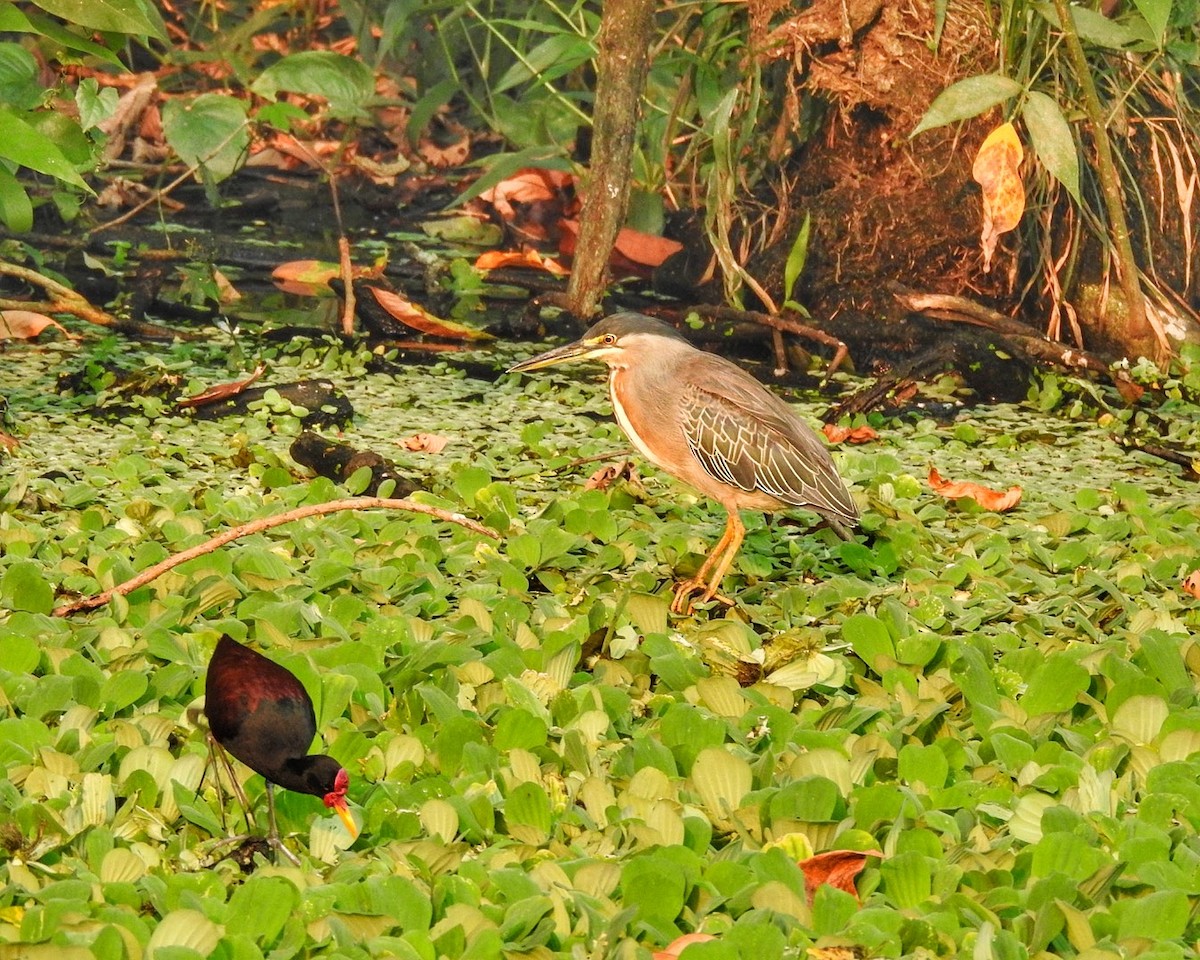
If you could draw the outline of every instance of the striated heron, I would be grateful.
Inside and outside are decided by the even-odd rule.
[[[858,523],[858,511],[823,442],[786,404],[747,372],[724,358],[696,349],[672,328],[652,318],[630,311],[609,316],[589,329],[579,340],[513,365],[509,372],[527,371],[578,360],[600,360],[609,367],[609,391],[617,421],[634,446],[652,463],[720,503],[729,514],[724,532],[695,575],[678,584],[671,607],[674,613],[690,611],[692,595],[703,590],[702,601],[713,599],[741,544],[746,531],[738,512],[743,509],[770,511],[802,506],[820,514],[839,535],[849,540],[848,527]]]

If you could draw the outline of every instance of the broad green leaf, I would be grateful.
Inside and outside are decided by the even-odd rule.
[[[854,614],[842,624],[842,636],[851,646],[857,656],[879,674],[887,667],[886,661],[895,659],[896,653],[892,638],[883,622],[871,614]]]
[[[168,38],[162,22],[153,6],[140,3],[136,0],[35,0],[36,5],[48,13],[61,18],[69,23],[95,30],[156,38],[165,42]]]
[[[47,614],[51,612],[54,596],[53,589],[45,577],[43,565],[29,561],[19,561],[8,567],[0,578],[0,605],[12,611],[22,610],[37,613]]]
[[[752,771],[746,760],[735,756],[722,747],[710,747],[700,752],[692,768],[691,777],[693,785],[709,815],[715,820],[724,821],[741,806],[742,802],[752,785]]]
[[[53,177],[63,182],[86,190],[90,189],[56,143],[41,133],[26,120],[5,108],[0,107],[0,157]]]
[[[1076,144],[1069,125],[1058,103],[1051,97],[1039,91],[1030,91],[1022,107],[1022,113],[1033,149],[1050,174],[1062,184],[1076,201],[1080,203],[1079,164]]]
[[[48,16],[31,9],[26,12],[25,26],[11,28],[26,32],[32,32],[42,35],[65,49],[93,56],[122,69],[125,67],[116,53],[107,46],[81,35]],[[113,98],[117,98],[117,91],[110,88]]]
[[[1143,938],[1151,942],[1171,941],[1184,935],[1191,911],[1187,895],[1183,890],[1168,890],[1149,893],[1144,896],[1120,900],[1112,906],[1112,911],[1118,922],[1116,937],[1120,940]]]
[[[273,100],[280,91],[321,96],[327,100],[333,113],[350,119],[365,118],[367,105],[375,95],[374,78],[369,68],[359,60],[329,51],[305,51],[284,57],[266,69],[251,85],[253,92]]]
[[[32,55],[23,47],[15,43],[0,43],[0,101],[17,110],[28,110],[40,102],[46,91],[38,79],[38,66]]]
[[[1147,24],[1151,33],[1160,47],[1163,45],[1167,29],[1170,22],[1173,5],[1173,0],[1134,0],[1135,5]]]
[[[280,877],[254,875],[233,890],[225,916],[226,928],[250,937],[264,949],[269,947],[276,941],[290,917],[300,904],[300,894],[294,884]]]
[[[11,232],[20,233],[30,230],[33,224],[33,206],[28,194],[22,184],[4,167],[0,165],[0,220]]]
[[[1075,705],[1078,695],[1087,688],[1090,678],[1088,671],[1064,655],[1058,654],[1052,656],[1036,670],[1019,702],[1030,717],[1048,713],[1057,713],[1067,711]]]
[[[883,860],[879,868],[883,878],[883,888],[889,900],[899,908],[904,909],[916,907],[928,900],[932,892],[933,871],[930,859],[922,854],[914,852],[904,852]]]
[[[937,96],[910,136],[954,122],[972,118],[999,104],[1007,101],[1020,94],[1023,86],[1010,78],[997,74],[985,74],[965,78],[948,87]]]
[[[245,104],[236,98],[217,94],[203,94],[190,101],[171,99],[166,101],[162,111],[164,136],[183,162],[190,166],[200,166],[218,182],[230,176],[243,162],[249,139]]]

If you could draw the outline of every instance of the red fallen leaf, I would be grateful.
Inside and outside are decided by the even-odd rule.
[[[829,885],[852,894],[857,901],[858,896],[854,881],[865,865],[868,853],[851,850],[836,850],[818,854],[800,862],[799,866],[804,873],[807,900],[811,907],[817,888],[824,884]]]
[[[1015,485],[1002,492],[970,482],[956,482],[944,480],[934,467],[930,467],[928,481],[934,492],[948,499],[969,498],[976,500],[983,508],[997,512],[1002,512],[1012,509],[1020,502],[1023,491],[1019,485]]]
[[[12,452],[19,448],[20,443],[17,439],[6,433],[0,431],[0,446],[2,446],[10,452]]]
[[[614,251],[631,264],[641,267],[657,267],[670,256],[683,248],[682,244],[677,241],[629,228],[622,228],[618,233],[614,246]],[[562,235],[560,247],[563,253],[570,254],[574,252],[579,230],[578,221],[565,219],[558,222]]]
[[[822,428],[824,434],[831,443],[836,444],[847,442],[854,444],[862,444],[878,439],[879,435],[875,429],[868,425],[864,424],[853,428],[843,427],[835,424],[825,423]]]
[[[17,309],[0,310],[0,339],[21,339],[30,340],[35,339],[48,327],[54,327],[70,339],[75,339],[62,325],[48,316],[37,312]]]
[[[516,213],[512,203],[530,204],[557,201],[564,190],[572,185],[574,179],[570,173],[540,168],[523,168],[494,186],[480,193],[479,199],[492,205],[505,221],[515,219]]]
[[[653,953],[654,960],[676,960],[687,946],[696,943],[711,941],[716,939],[714,935],[703,933],[682,934],[664,949]]]
[[[504,267],[529,268],[543,270],[553,275],[560,276],[570,275],[569,269],[556,262],[552,258],[546,257],[535,251],[488,251],[479,256],[474,265],[476,269],[489,270]]]
[[[1183,590],[1194,598],[1200,599],[1200,568],[1188,574],[1181,582]]]
[[[372,293],[378,303],[388,314],[401,323],[425,334],[456,340],[484,340],[493,339],[489,334],[455,322],[439,318],[403,297],[395,292],[371,286],[365,288]]]
[[[397,441],[398,445],[411,452],[425,452],[434,454],[439,453],[445,448],[449,441],[447,437],[426,433],[418,433],[411,436]]]
[[[214,385],[201,392],[179,400],[177,406],[185,408],[193,408],[228,399],[242,392],[262,376],[265,369],[265,364],[259,364],[249,376],[241,380]]]

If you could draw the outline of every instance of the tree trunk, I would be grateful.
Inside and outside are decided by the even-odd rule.
[[[580,227],[567,295],[570,312],[585,319],[595,313],[607,280],[607,263],[618,232],[624,221],[630,190],[632,152],[636,134],[640,100],[648,67],[654,0],[604,0],[598,44],[598,76],[593,113],[592,157],[580,218]]]

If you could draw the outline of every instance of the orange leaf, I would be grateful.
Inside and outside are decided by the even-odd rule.
[[[199,393],[190,396],[178,401],[178,406],[186,408],[198,407],[222,400],[228,399],[242,392],[259,378],[265,370],[265,365],[259,364],[249,376],[239,381],[229,382],[215,385]]]
[[[630,264],[637,267],[650,268],[657,267],[670,256],[684,247],[681,243],[659,236],[638,231],[631,228],[622,228],[618,233],[614,246],[614,260],[619,262],[622,258]],[[559,221],[561,235],[560,248],[563,253],[573,254],[578,239],[579,227],[578,220],[564,219]]]
[[[1025,193],[1019,170],[1023,155],[1022,146],[1012,123],[1004,123],[991,132],[982,144],[973,165],[972,176],[982,187],[984,213],[981,241],[984,258],[984,273],[989,271],[993,254],[1000,235],[1015,228],[1021,219],[1025,206]]]
[[[56,328],[69,338],[73,339],[66,329],[56,321],[44,314],[20,309],[0,310],[0,339],[35,339],[48,327]]]
[[[934,492],[948,499],[970,498],[975,500],[986,509],[998,512],[1002,512],[1012,509],[1020,502],[1023,490],[1019,485],[1015,485],[1002,492],[970,482],[954,482],[943,479],[934,467],[930,467],[928,481]]]
[[[865,424],[852,428],[844,427],[830,423],[824,423],[822,429],[824,434],[831,443],[836,444],[847,442],[854,444],[862,444],[878,439],[880,435],[870,426]]]
[[[426,433],[418,433],[411,436],[397,441],[398,445],[411,452],[439,453],[445,448],[449,441],[447,437]]]
[[[458,340],[482,340],[493,339],[489,334],[452,321],[439,318],[395,292],[371,286],[366,286],[380,306],[391,316],[402,324],[429,335]]]
[[[1195,598],[1200,599],[1200,568],[1193,571],[1183,579],[1181,584],[1184,591]]]
[[[676,960],[687,946],[696,943],[711,941],[716,939],[714,935],[703,933],[692,933],[679,936],[664,949],[653,953],[654,960]]]
[[[476,269],[487,270],[508,267],[540,269],[557,276],[569,276],[569,270],[551,258],[544,256],[533,250],[525,251],[491,251],[480,254],[475,263]]]
[[[525,204],[554,201],[572,183],[573,177],[565,172],[539,168],[524,168],[480,194],[479,198],[493,206],[503,219],[512,220],[517,215],[512,203]]]
[[[805,885],[808,902],[811,907],[817,887],[826,884],[850,893],[858,898],[854,881],[865,865],[868,854],[860,851],[848,850],[835,850],[816,855],[798,863],[805,876]]]

